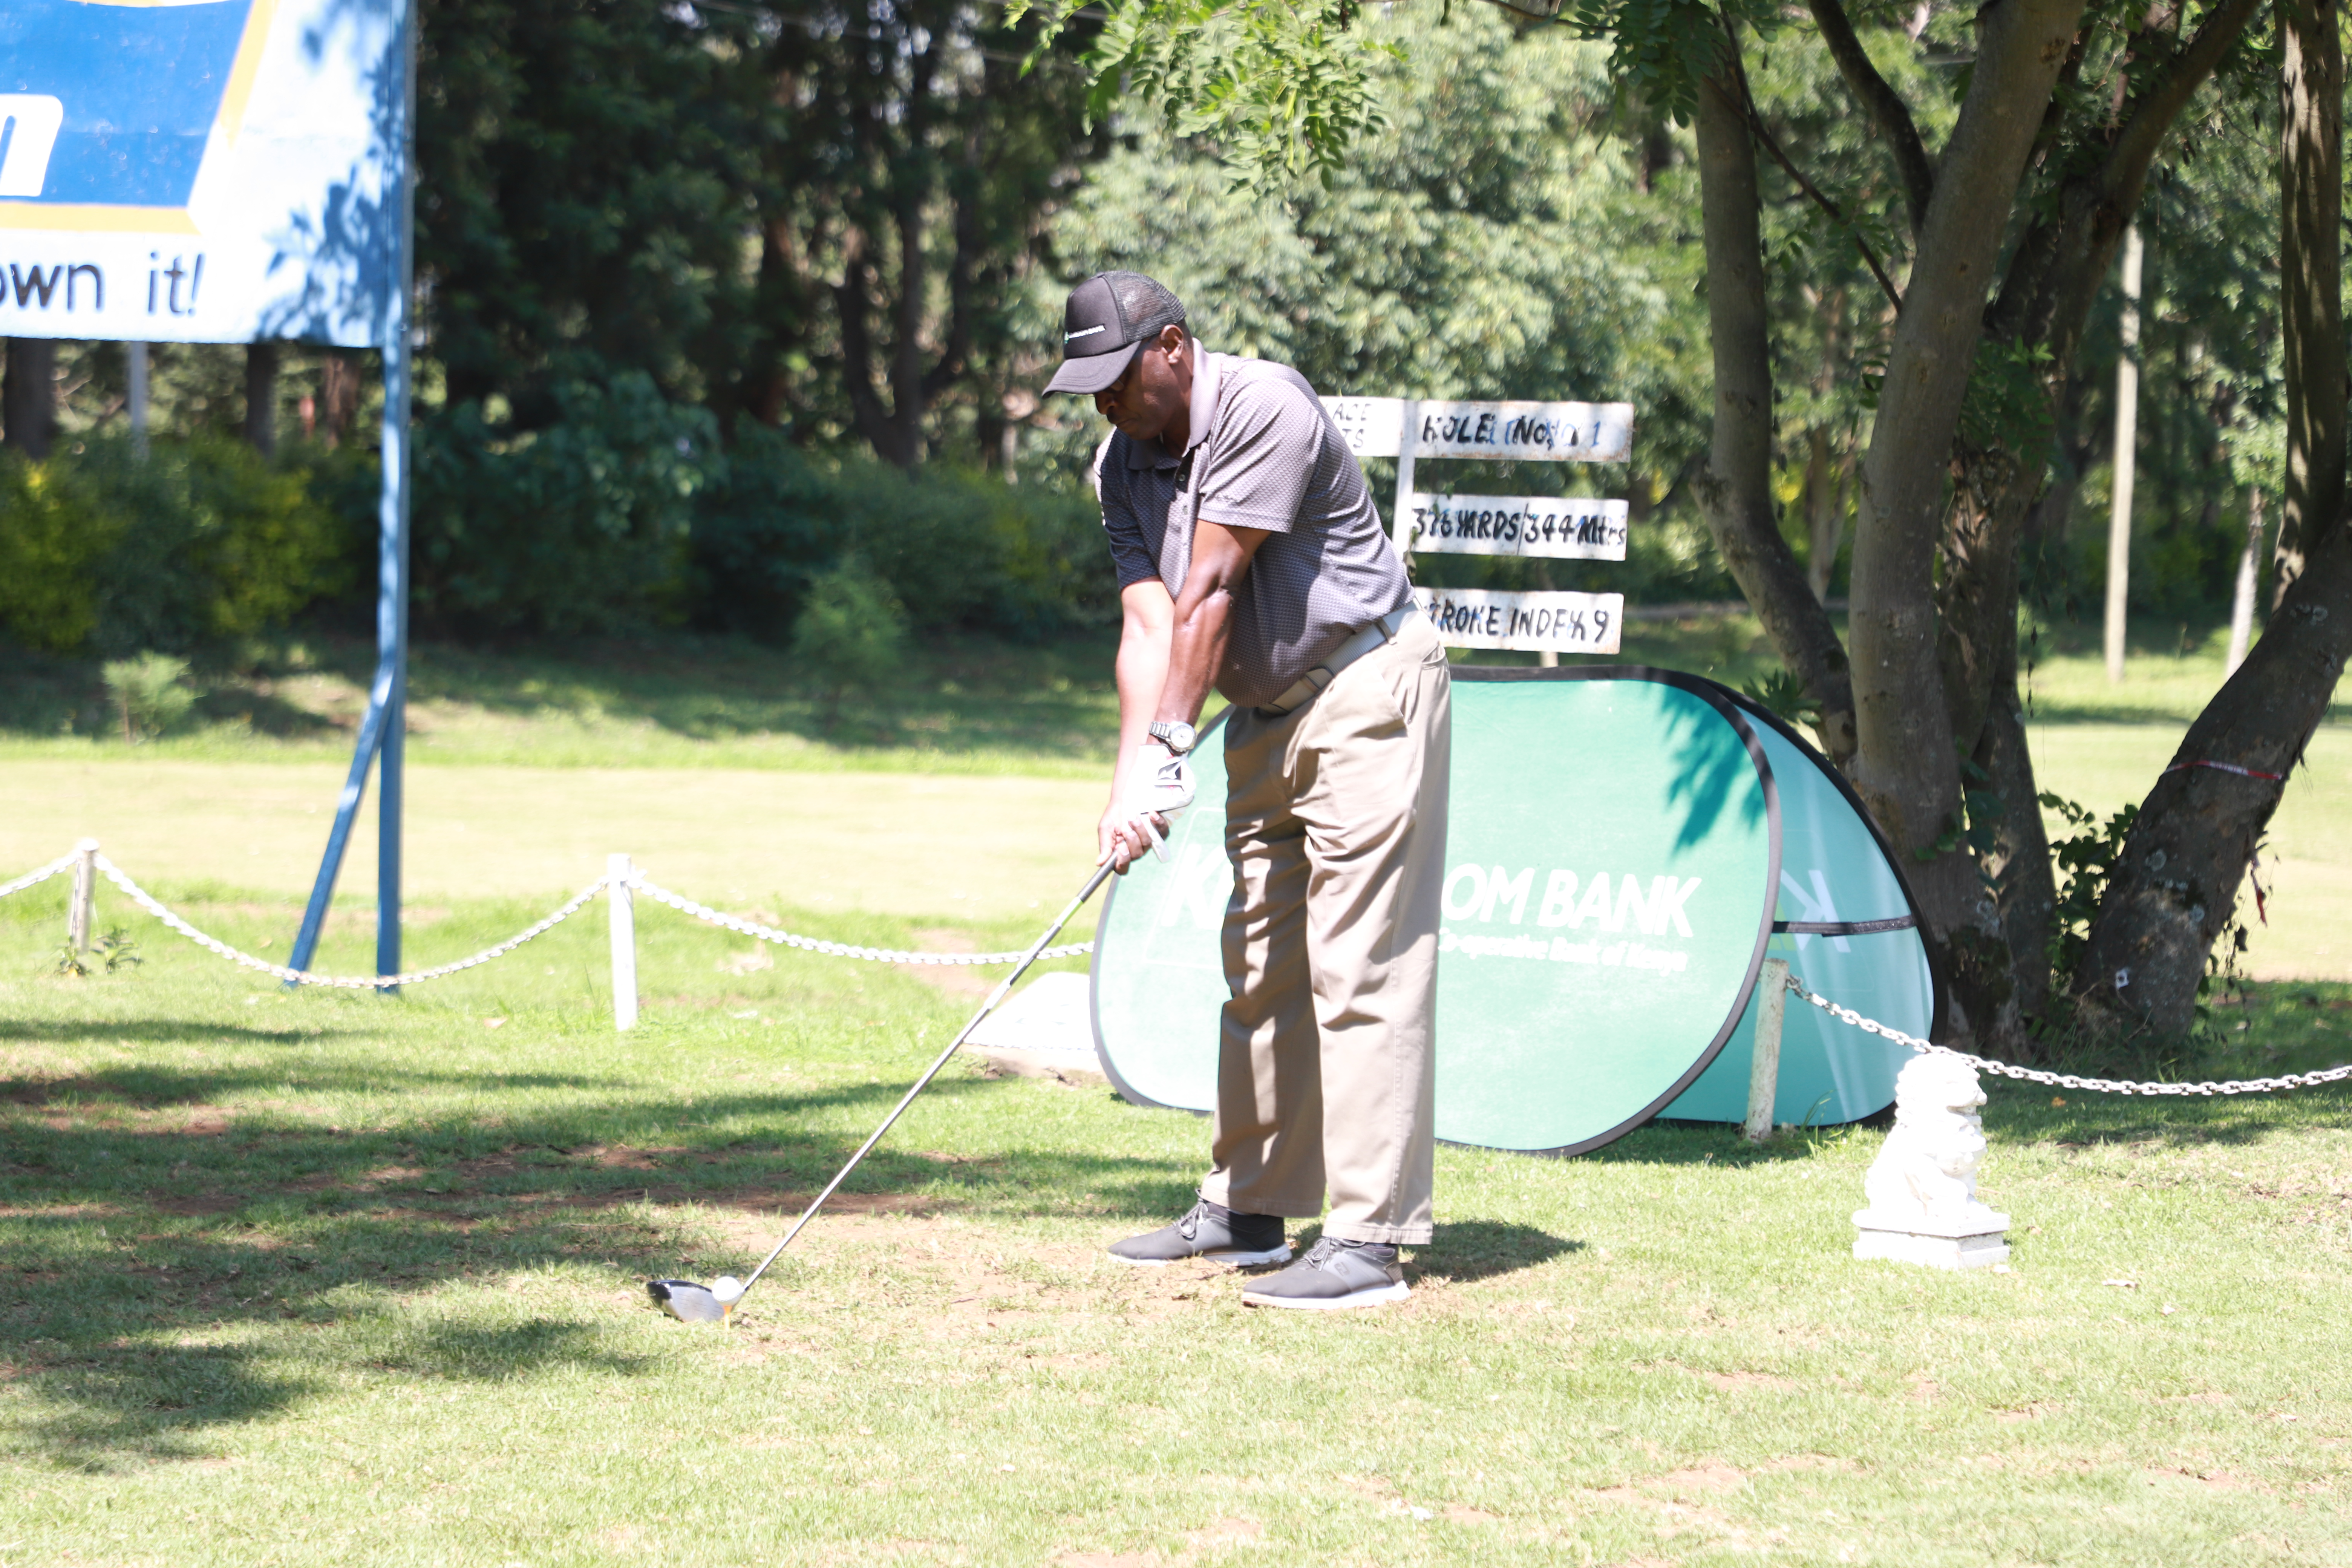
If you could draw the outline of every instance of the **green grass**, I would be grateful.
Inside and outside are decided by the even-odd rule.
[[[420,763],[593,767],[625,766],[1092,775],[1107,766],[1117,727],[1109,635],[1077,634],[1050,645],[1023,646],[950,635],[919,643],[891,688],[849,700],[836,726],[783,652],[755,644],[684,636],[500,649],[419,642],[411,655],[410,754]],[[315,636],[257,650],[239,671],[216,674],[189,731],[134,749],[152,756],[205,761],[303,762],[348,758],[374,665],[372,643]],[[93,661],[53,659],[0,647],[0,759],[83,759],[128,752]]]
[[[134,1563],[1582,1563],[2186,1564],[2352,1562],[2352,1394],[2341,1348],[2352,1296],[2352,1097],[2331,1090],[2256,1100],[2121,1101],[1992,1085],[1986,1196],[2015,1216],[2013,1272],[1955,1277],[1851,1259],[1848,1219],[1880,1135],[1857,1128],[1744,1147],[1728,1128],[1655,1127],[1571,1163],[1441,1149],[1438,1241],[1413,1253],[1408,1305],[1336,1318],[1244,1311],[1223,1272],[1119,1268],[1100,1247],[1182,1206],[1205,1149],[1203,1121],[955,1065],[725,1331],[686,1330],[646,1309],[637,1281],[655,1272],[709,1277],[753,1259],[972,1004],[900,973],[788,953],[741,970],[750,944],[650,909],[643,920],[646,1025],[615,1037],[605,1007],[601,910],[487,969],[392,999],[277,989],[133,919],[144,967],[76,983],[44,973],[63,923],[55,884],[0,908],[0,1561]],[[2258,1068],[2343,1057],[2352,987],[2258,986],[2229,1065]],[[418,962],[465,952],[539,912],[535,904],[453,903],[412,934]],[[168,889],[233,941],[283,936],[293,905],[283,893]],[[911,942],[907,921],[789,908],[774,912],[862,941]],[[1034,916],[963,926],[983,946],[1013,943]],[[364,931],[334,933],[325,962],[364,965]]]

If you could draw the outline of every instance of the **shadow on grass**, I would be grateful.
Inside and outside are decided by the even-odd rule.
[[[361,1036],[371,1032],[364,1028],[323,1025],[276,1027],[203,1024],[179,1019],[128,1016],[108,1019],[18,1021],[0,1019],[0,1042],[77,1043],[90,1040],[115,1041],[131,1037],[156,1045],[215,1043],[293,1046],[316,1043],[323,1039]]]
[[[1586,1249],[1584,1241],[1557,1237],[1528,1226],[1499,1221],[1441,1222],[1431,1243],[1412,1249],[1417,1273],[1439,1276],[1458,1283],[1482,1280],[1538,1267],[1553,1259]]]
[[[76,1469],[207,1456],[204,1433],[278,1416],[317,1389],[376,1371],[475,1381],[526,1378],[569,1367],[628,1376],[639,1363],[603,1342],[599,1315],[405,1324],[382,1310],[385,1300],[527,1270],[584,1269],[628,1286],[705,1251],[711,1209],[784,1211],[806,1203],[899,1090],[891,1084],[852,1085],[794,1095],[622,1100],[533,1114],[491,1113],[341,1132],[263,1107],[187,1119],[183,1108],[253,1081],[241,1075],[129,1070],[0,1086],[0,1373],[11,1385],[0,1450]],[[1067,1206],[1081,1193],[1089,1209],[1163,1217],[1182,1185],[1162,1160],[1031,1150],[982,1158],[927,1152],[911,1126],[870,1158],[835,1202],[845,1210],[1027,1212]],[[485,1089],[602,1087],[559,1074],[499,1077],[354,1069],[348,1078],[385,1097],[462,1081]],[[935,1101],[994,1091],[978,1079],[934,1085]],[[301,1089],[332,1087],[306,1070]]]

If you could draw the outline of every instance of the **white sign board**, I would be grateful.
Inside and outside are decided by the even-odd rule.
[[[1533,461],[1623,461],[1630,456],[1633,407],[1630,404],[1525,401],[1418,401],[1411,404],[1413,426],[1411,456]],[[1390,397],[1325,397],[1320,400],[1358,458],[1403,456],[1408,400]]]
[[[1449,646],[1487,649],[1613,655],[1619,652],[1624,596],[1570,592],[1524,592],[1416,587],[1413,595],[1443,641]]]
[[[1630,456],[1632,405],[1519,401],[1448,402],[1423,401],[1417,405],[1413,447],[1416,457],[1547,461],[1623,461]]]
[[[404,0],[8,0],[0,6],[0,335],[135,341],[236,342],[289,337],[357,348],[383,342],[395,284],[405,91],[401,41]]]
[[[1618,561],[1626,559],[1629,504],[1624,500],[1528,497],[1479,497],[1414,493],[1407,498],[1405,515],[1412,535],[1409,548],[1419,552]]]
[[[1403,399],[1392,397],[1324,397],[1320,400],[1356,457],[1394,457],[1400,455]]]

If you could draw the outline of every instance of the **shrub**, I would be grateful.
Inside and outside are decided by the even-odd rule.
[[[853,554],[834,569],[813,578],[794,626],[791,650],[798,666],[824,698],[828,732],[838,722],[842,703],[849,693],[870,689],[885,680],[904,656],[908,616],[892,590]]]
[[[707,412],[667,401],[648,377],[632,373],[604,385],[572,382],[552,394],[558,419],[542,428],[520,429],[471,402],[419,422],[412,543],[414,607],[426,619],[468,631],[581,634],[635,628],[681,620],[693,503],[719,467],[715,426]]]
[[[1026,637],[1106,620],[1116,612],[1116,591],[1091,498],[1045,489],[1014,489],[992,477],[936,464],[911,474],[862,457],[828,462],[808,456],[772,431],[755,426],[740,434],[721,481],[701,499],[694,529],[694,594],[704,626],[782,642],[814,580],[853,553],[895,593],[917,628],[963,626]]]
[[[101,668],[102,679],[121,717],[124,742],[155,738],[166,732],[186,716],[195,701],[197,694],[184,683],[189,668],[185,659],[150,652],[131,659],[107,661]]]
[[[337,521],[312,500],[300,474],[278,468],[239,442],[209,438],[159,444],[143,458],[120,437],[89,437],[37,464],[12,456],[0,461],[0,622],[31,646],[59,653],[90,648],[103,655],[157,648],[184,652],[276,625],[340,583],[341,574]]]

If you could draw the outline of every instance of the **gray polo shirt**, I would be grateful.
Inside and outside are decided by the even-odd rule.
[[[1214,683],[1236,706],[1263,707],[1294,684],[1354,629],[1409,602],[1409,582],[1373,508],[1360,467],[1304,376],[1291,367],[1205,352],[1197,345],[1189,445],[1181,457],[1114,430],[1097,451],[1093,474],[1120,588],[1157,576],[1175,597],[1190,570],[1194,522],[1198,518],[1270,532],[1237,586],[1226,658]]]

